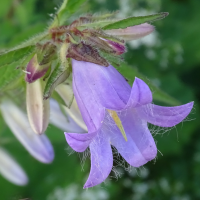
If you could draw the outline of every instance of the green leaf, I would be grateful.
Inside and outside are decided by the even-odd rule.
[[[11,64],[17,61],[24,59],[24,57],[28,56],[33,51],[35,47],[33,46],[29,46],[25,47],[9,51],[2,54],[0,54],[0,67]]]
[[[145,81],[149,86],[151,90],[152,92],[153,90],[153,99],[163,103],[175,106],[176,105],[180,105],[180,102],[166,93],[164,92],[153,84],[143,75],[137,71],[138,70],[130,66],[125,63],[122,63],[120,67],[117,68],[117,69],[123,76],[129,80],[129,84],[132,85],[135,78],[136,77],[137,77]]]
[[[1,76],[0,79],[0,91],[4,90],[8,85],[14,82],[19,80],[19,78],[22,74],[22,71],[20,69],[16,69],[16,64],[14,63],[10,65],[8,65],[4,66],[6,67],[0,68],[0,72]]]
[[[103,30],[116,29],[123,28],[121,29],[126,28],[132,26],[137,25],[148,22],[148,23],[151,22],[165,18],[165,17],[169,15],[168,14],[167,12],[164,12],[160,13],[146,16],[132,17],[117,21],[118,22],[111,23],[103,27]]]
[[[85,0],[64,0],[53,21],[50,27],[51,28],[58,26],[59,26],[63,25],[66,20],[79,9],[81,8],[83,3],[87,1]]]

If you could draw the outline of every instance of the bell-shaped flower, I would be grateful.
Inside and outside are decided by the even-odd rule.
[[[28,82],[27,84],[26,93],[26,97],[27,111],[28,117],[31,127],[35,133],[40,134],[44,133],[47,127],[49,122],[50,108],[49,103],[49,99],[45,100],[43,100],[43,84],[41,79],[39,79],[34,82],[29,84]]]
[[[148,35],[154,31],[154,26],[147,23],[143,23],[145,24],[136,25],[131,27],[128,27],[124,29],[115,29],[107,30],[104,32],[110,35],[124,39],[126,41],[134,40],[139,39],[143,37]]]
[[[25,172],[24,171],[18,164],[4,149],[0,148],[0,171],[1,175],[9,181],[13,183],[13,184],[20,185],[26,185],[28,182],[28,178]]]
[[[4,120],[11,130],[16,137],[22,144],[31,155],[41,162],[45,163],[49,163],[53,161],[54,157],[54,153],[53,148],[50,142],[46,136],[44,135],[38,135],[34,133],[29,124],[29,122],[25,114],[14,104],[11,101],[7,100],[8,101],[3,101],[0,106]]]
[[[113,163],[113,159],[111,145],[115,147],[124,159],[132,166],[139,167],[155,158],[157,153],[157,149],[153,138],[148,128],[148,123],[163,127],[172,127],[181,122],[190,112],[193,106],[193,102],[181,106],[171,107],[165,107],[152,104],[152,93],[147,85],[140,78],[135,78],[132,88],[130,86],[121,74],[112,66],[106,67],[101,66],[87,62],[72,60],[73,72],[73,88],[75,97],[81,113],[89,132],[84,134],[72,133],[65,133],[66,139],[69,145],[77,152],[83,152],[89,146],[91,157],[91,168],[88,180],[85,184],[84,188],[92,187],[104,181],[108,176],[112,169]]]
[[[85,130],[80,127],[67,113],[67,108],[64,106],[62,106],[62,108],[63,112],[61,110],[58,103],[55,100],[51,99],[50,102],[50,123],[61,129],[61,130],[66,131],[66,130],[78,133],[82,133],[86,131],[87,129]],[[64,111],[65,114],[63,114]]]

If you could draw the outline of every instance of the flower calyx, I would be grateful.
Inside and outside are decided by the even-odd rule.
[[[81,38],[86,44],[90,44],[94,47],[98,48],[100,50],[117,55],[121,55],[121,54],[125,53],[126,50],[124,40],[121,40],[117,38],[110,36],[106,34],[101,31],[99,31],[92,29],[86,29],[81,32],[82,33],[77,32],[74,34],[78,34]]]
[[[56,55],[56,46],[53,44],[49,42],[47,42],[47,43],[43,45],[39,44],[36,44],[36,53],[29,62],[26,68],[26,76],[25,78],[26,82],[31,83],[44,76],[47,72],[51,65],[51,62],[55,59]]]
[[[79,44],[71,44],[69,49],[68,50],[66,57],[68,58],[72,58],[79,61],[84,61],[94,63],[103,66],[108,67],[109,65],[109,63],[104,58],[100,56],[97,50],[95,49],[90,45],[85,44],[84,42],[80,42]]]

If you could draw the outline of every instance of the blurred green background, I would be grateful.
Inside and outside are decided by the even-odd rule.
[[[82,189],[83,185],[86,180],[89,173],[90,161],[88,158],[82,168],[80,157],[77,153],[70,155],[70,151],[64,137],[63,131],[56,128],[51,125],[48,127],[47,134],[51,141],[55,151],[55,159],[52,164],[46,165],[40,163],[30,156],[23,146],[18,142],[5,124],[1,118],[0,123],[0,139],[8,138],[12,141],[8,143],[0,143],[0,145],[9,151],[25,170],[28,175],[30,180],[28,185],[24,187],[19,187],[7,182],[0,174],[0,200],[17,200],[27,198],[34,200],[122,200],[147,200],[151,199],[156,200],[189,200],[200,199],[200,125],[199,121],[200,115],[199,111],[200,95],[200,26],[199,22],[200,16],[200,1],[196,0],[91,0],[88,3],[87,11],[92,12],[114,11],[119,10],[119,17],[133,16],[150,14],[160,12],[169,12],[170,14],[166,19],[155,22],[156,31],[151,35],[137,41],[130,42],[127,46],[128,51],[125,56],[127,63],[142,73],[157,86],[181,102],[179,104],[195,101],[194,109],[188,118],[182,123],[167,132],[167,129],[160,129],[154,126],[150,126],[158,147],[159,152],[156,161],[152,161],[139,169],[132,169],[119,167],[115,162],[117,173],[112,172],[105,184],[86,190]],[[9,0],[1,2],[0,10],[0,51],[14,46],[36,34],[42,31],[46,28],[51,16],[56,10],[57,6],[62,2],[58,0]],[[159,101],[154,103],[162,105]]]

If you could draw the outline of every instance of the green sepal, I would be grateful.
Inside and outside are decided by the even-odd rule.
[[[100,29],[105,26],[112,23],[113,21],[116,22],[116,20],[106,20],[108,19],[104,20],[96,21],[90,23],[82,24],[77,27],[77,29],[81,31],[87,28]]]
[[[69,67],[68,63],[65,64],[67,65],[63,67],[59,62],[51,74],[49,78],[45,87],[43,97],[44,99],[48,99],[49,98],[56,87],[58,85],[65,81],[69,76],[71,72],[71,68]]]
[[[50,67],[49,67],[47,72],[46,73],[43,78],[43,81],[47,81],[45,80],[50,76],[52,68],[50,64]]]
[[[100,56],[101,56],[107,60],[110,64],[117,68],[118,67],[120,66],[122,62],[124,62],[123,58],[122,57],[122,56],[117,55],[119,56],[109,53],[105,52],[101,50],[102,51],[99,51]]]
[[[51,95],[52,98],[56,100],[59,104],[60,106],[60,104],[65,106],[69,106],[67,105],[66,105],[65,101],[64,101],[56,91],[57,90],[54,90]]]
[[[114,22],[107,25],[101,28],[104,30],[115,29],[122,29],[132,26],[138,25],[143,23],[147,23],[148,21],[148,23],[163,19],[164,18],[169,15],[168,14],[170,13],[164,12],[160,13],[146,16],[132,17],[131,17]]]
[[[65,105],[69,108],[70,108],[72,104],[74,99],[74,95],[72,87],[72,78],[71,74],[67,80],[66,80],[64,84],[61,84],[55,89],[60,96],[63,100],[64,102],[65,100]]]
[[[53,60],[56,59],[56,46],[50,42],[48,42],[42,45],[38,43],[37,42],[35,50],[37,54],[37,58],[39,65],[44,65],[49,63]]]
[[[92,19],[93,21],[98,20],[108,19],[112,17],[118,13],[120,12],[118,11],[114,11],[116,12],[111,12],[101,13],[99,16],[99,14],[92,16]]]

